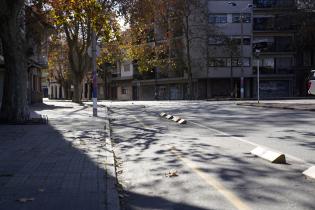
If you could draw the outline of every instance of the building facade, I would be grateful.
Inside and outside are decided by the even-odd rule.
[[[259,50],[259,62],[261,77],[260,88],[261,96],[264,98],[273,98],[290,97],[298,95],[296,84],[296,74],[298,73],[296,67],[296,50],[294,46],[295,33],[297,29],[292,17],[295,12],[296,14],[296,5],[294,0],[254,0],[255,9],[254,7],[253,42],[253,47],[254,51]],[[258,60],[257,57],[253,64],[254,74],[257,70]]]
[[[296,12],[295,0],[237,0],[233,1],[225,0],[200,0],[198,6],[192,4],[186,27],[177,29],[177,46],[172,46],[168,53],[179,47],[182,58],[187,66],[187,44],[189,44],[191,70],[193,82],[193,99],[226,98],[253,98],[257,96],[257,66],[259,62],[261,76],[260,89],[262,98],[273,98],[299,96],[304,91],[297,89],[301,82],[298,78],[299,72],[297,66],[296,50],[294,46],[294,38],[296,30],[296,26],[290,17]],[[187,99],[187,89],[188,75],[183,66],[175,73],[169,70],[165,71],[159,67],[149,72],[141,73],[137,72],[137,67],[135,64],[132,82],[132,96],[127,97],[139,100],[151,100],[155,99],[166,100]],[[167,41],[159,27],[155,23],[153,39],[147,44],[155,44]],[[127,82],[129,88],[131,78],[129,76]],[[124,77],[119,77],[113,80],[119,80]],[[189,43],[187,41],[186,35],[188,35]],[[119,91],[114,92],[126,92],[125,90]]]
[[[253,77],[252,65],[253,61],[252,52],[252,36],[253,19],[252,0],[223,1],[215,0],[210,0],[208,3],[208,27],[213,29],[209,36],[208,44],[209,58],[207,73],[204,82],[206,85],[206,93],[203,98],[228,97],[243,97],[248,98],[252,97]]]
[[[34,6],[30,6],[26,5],[22,14],[24,22],[21,26],[21,32],[25,35],[26,45],[27,68],[26,70],[28,74],[27,83],[27,99],[29,104],[39,103],[42,102],[43,95],[42,82],[42,69],[46,69],[48,67],[47,50],[47,42],[50,32],[52,28],[41,12]],[[4,87],[3,88],[5,77],[5,61],[3,57],[2,48],[0,39],[0,105],[2,102]]]

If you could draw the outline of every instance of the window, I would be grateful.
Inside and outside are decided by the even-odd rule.
[[[209,66],[212,67],[226,67],[227,65],[227,58],[211,58],[209,62]]]
[[[226,67],[227,65],[227,59],[225,58],[216,58],[215,62],[215,66],[218,67]]]
[[[126,64],[125,66],[124,64],[124,72],[129,72],[130,70],[130,64]]]
[[[243,16],[243,22],[246,23],[251,23],[251,14],[249,13],[239,14],[241,13],[236,13],[232,14],[232,23],[240,23],[241,21],[241,16]]]
[[[303,66],[308,67],[312,65],[311,59],[312,55],[311,57],[311,52],[309,51],[305,51],[303,54]]]
[[[241,67],[242,65],[242,59],[240,58],[232,58],[232,66],[235,67]],[[249,58],[243,58],[243,67],[250,67],[251,63],[251,59]],[[230,62],[229,63],[230,65]]]
[[[123,95],[127,95],[128,93],[128,89],[124,87],[122,87],[121,90],[121,94]]]
[[[243,39],[243,44],[246,45],[250,45],[251,43],[251,38],[246,38],[248,37],[244,38]]]
[[[242,65],[242,59],[240,58],[232,58],[232,62],[231,62],[231,58],[211,58],[209,62],[209,67],[231,67],[231,63],[232,64],[232,67],[241,67]],[[250,67],[251,65],[251,58],[243,58],[243,66],[246,67]]]
[[[209,23],[214,24],[220,24],[227,23],[227,14],[212,14],[210,15],[209,16]]]
[[[259,62],[260,66],[260,73],[263,74],[274,74],[275,72],[275,58],[261,58]],[[256,72],[257,70],[257,60],[255,60],[253,64],[253,67]]]
[[[223,45],[224,43],[224,38],[221,36],[210,36],[209,39],[209,45]]]
[[[243,39],[243,45],[251,45],[251,37],[249,36],[244,36]],[[240,45],[241,45],[241,37],[235,36],[234,38],[232,35],[231,39],[236,40],[236,43]]]

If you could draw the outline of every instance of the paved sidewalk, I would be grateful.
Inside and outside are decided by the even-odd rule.
[[[0,125],[0,209],[3,210],[51,210],[85,210],[89,209],[94,210],[103,209],[114,210],[119,208],[117,192],[113,191],[115,182],[113,170],[113,164],[107,164],[110,159],[112,163],[113,156],[112,151],[108,150],[106,140],[107,134],[104,129],[106,118],[105,108],[99,108],[99,118],[92,117],[92,109],[88,106],[81,106],[68,102],[46,102],[46,104],[33,107],[36,114],[44,115],[48,115],[49,119],[49,125]]]

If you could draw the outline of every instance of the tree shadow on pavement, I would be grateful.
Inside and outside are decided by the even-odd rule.
[[[107,205],[111,202],[107,198],[113,197],[115,192],[109,189],[105,178],[111,182],[115,183],[116,178],[107,173],[106,168],[107,153],[104,139],[106,134],[103,129],[103,124],[98,121],[77,121],[73,122],[68,116],[58,117],[59,125],[0,126],[0,209],[21,210],[79,210],[94,209],[92,210],[105,209],[112,210],[117,208]],[[168,206],[174,206],[174,209],[192,209],[201,210],[203,209],[186,204],[174,202],[161,197],[153,197],[143,194],[136,194],[144,201],[140,205],[140,209],[149,205],[149,202],[158,201],[160,206],[163,207],[163,203]]]
[[[126,188],[130,205],[136,207],[133,209],[159,208],[159,203],[154,201],[154,196],[146,198],[148,203],[143,206],[143,198],[133,186],[136,186],[147,192],[151,189],[163,190],[164,198],[173,191],[172,186],[180,192],[193,195],[195,188],[206,193],[213,191],[212,187],[204,184],[201,186],[192,170],[186,167],[169,149],[175,145],[181,155],[193,162],[199,170],[220,181],[229,189],[233,190],[237,196],[254,207],[262,209],[291,209],[293,205],[303,209],[315,209],[315,204],[313,200],[315,182],[304,178],[300,167],[293,165],[273,165],[248,154],[235,154],[220,147],[211,145],[204,141],[192,138],[193,134],[189,135],[183,132],[179,138],[174,132],[181,133],[181,127],[170,126],[172,122],[167,121],[163,126],[155,122],[154,131],[145,128],[133,119],[119,118],[121,116],[136,115],[146,121],[147,116],[140,110],[133,110],[129,108],[119,107],[119,111],[115,109],[114,116],[117,120],[113,123],[114,137],[125,165],[128,171],[123,177],[132,182],[131,186]],[[276,114],[265,112],[256,114],[251,111],[243,118],[250,117],[249,121],[244,120],[240,125],[231,125],[235,130],[251,127],[248,132],[254,132],[257,125],[253,125],[253,120],[265,124],[273,122],[275,126],[293,125],[303,122],[303,114],[295,114],[296,119],[286,123],[282,118],[283,113]],[[164,181],[163,174],[171,169],[179,170],[180,177],[172,182]],[[229,120],[236,121],[241,111],[229,112]],[[200,120],[214,120],[220,116],[206,116],[203,112],[200,116]],[[175,113],[175,109],[180,113],[190,112],[188,108],[174,108],[167,113]],[[210,109],[225,113],[225,109],[218,105]],[[201,106],[197,105],[191,112],[200,114]],[[188,180],[181,177],[189,178],[189,185],[196,184],[191,188],[185,187]],[[242,133],[238,135],[242,137],[247,135]],[[268,119],[261,119],[263,115]],[[167,205],[163,208],[168,209]],[[182,207],[177,209],[186,209]]]

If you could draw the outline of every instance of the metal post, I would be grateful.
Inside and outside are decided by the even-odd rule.
[[[98,113],[97,112],[97,80],[96,63],[96,35],[94,31],[92,33],[92,62],[93,80],[93,116],[96,117],[97,117]]]
[[[243,53],[244,43],[244,38],[243,40],[244,34],[244,27],[243,23],[244,19],[243,14],[245,13],[241,12],[240,16],[241,26],[241,78],[240,85],[241,99],[244,99],[244,91],[245,93],[244,88],[244,60],[243,56],[244,57]]]
[[[258,56],[257,65],[257,101],[259,105],[260,102],[260,60]]]

